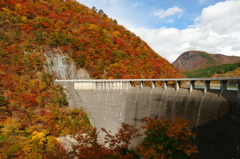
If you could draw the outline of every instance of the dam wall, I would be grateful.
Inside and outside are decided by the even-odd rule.
[[[189,119],[192,131],[198,135],[193,142],[199,149],[199,153],[193,156],[194,158],[205,159],[219,159],[240,158],[239,145],[240,147],[240,105],[239,84],[240,78],[222,79],[211,79],[165,79],[153,80],[149,79],[143,80],[134,79],[130,80],[57,80],[56,82],[62,85],[66,90],[70,107],[78,109],[84,108],[87,112],[93,125],[98,129],[104,128],[111,131],[113,134],[117,132],[123,122],[139,127],[143,125],[141,119],[145,117],[164,117],[173,119],[174,115],[185,119]],[[236,90],[228,90],[227,83],[229,80],[237,82],[238,86]],[[220,89],[211,89],[210,84],[211,81],[220,81]],[[202,81],[204,84],[204,88],[200,89],[195,88],[195,81]],[[182,88],[181,83],[188,80],[190,88]],[[169,87],[168,83],[174,81],[174,87]],[[162,86],[157,86],[156,82],[162,82]],[[103,134],[99,134],[99,138],[103,141]],[[139,141],[135,141],[136,145]]]

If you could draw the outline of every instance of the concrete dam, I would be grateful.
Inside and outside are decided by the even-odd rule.
[[[194,159],[240,159],[240,76],[233,78],[195,78],[173,79],[136,79],[102,80],[56,80],[56,82],[64,87],[66,92],[69,104],[72,109],[79,109],[84,108],[88,114],[93,125],[98,129],[104,128],[111,131],[112,133],[116,133],[120,127],[122,122],[134,125],[138,127],[143,125],[141,119],[145,117],[164,117],[172,119],[174,115],[186,119],[190,119],[190,127],[197,136],[193,142],[198,147],[199,153],[193,156]],[[212,89],[212,85],[213,81],[217,81],[221,84],[219,89]],[[233,82],[237,85],[236,90],[230,90],[228,85]],[[203,88],[196,88],[195,83],[199,81],[203,84]],[[189,88],[183,87],[183,83],[189,83]],[[99,138],[103,140],[103,134],[99,134]],[[175,87],[169,87],[169,83]]]

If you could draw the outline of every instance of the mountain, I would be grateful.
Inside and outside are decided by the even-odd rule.
[[[234,77],[239,76],[239,71],[238,73],[240,66],[240,62],[236,62],[238,63],[228,64],[226,64],[215,66],[203,68],[192,71],[188,71],[184,72],[186,76],[190,78],[195,77],[195,78],[208,77]]]
[[[0,80],[0,95],[2,94],[11,101],[17,102],[21,105],[28,107],[39,105],[43,106],[47,103],[41,102],[48,91],[54,88],[53,80],[57,78],[60,79],[74,79],[80,77],[81,70],[84,70],[90,74],[89,78],[97,79],[104,78],[108,79],[117,78],[168,78],[183,77],[182,73],[165,59],[161,57],[150,48],[146,43],[133,33],[129,31],[122,26],[117,24],[117,21],[110,18],[101,10],[98,11],[95,7],[91,9],[73,0],[41,0],[37,1],[29,0],[0,0]],[[42,94],[44,89],[45,95]]]
[[[183,77],[182,73],[165,59],[161,57],[150,48],[146,43],[133,33],[129,31],[122,26],[117,24],[117,21],[110,18],[101,10],[98,11],[95,7],[91,9],[73,0],[41,0],[37,1],[29,0],[0,0],[0,94],[9,101],[14,103],[25,107],[44,106],[48,104],[52,97],[50,91],[56,91],[53,81],[55,79],[74,79],[80,77],[83,69],[91,75],[88,78],[98,79],[103,78],[109,79],[116,78],[168,78]],[[60,102],[64,100],[64,94],[60,91],[55,94]]]
[[[133,33],[129,31],[122,26],[117,24],[117,21],[110,18],[101,10],[90,9],[73,0],[44,0],[40,1],[24,0],[6,0],[0,2],[1,10],[1,27],[0,31],[2,56],[9,51],[15,53],[10,55],[17,59],[21,59],[28,54],[32,56],[37,54],[44,60],[44,54],[51,54],[55,55],[60,53],[72,59],[76,64],[77,69],[84,68],[90,73],[91,78],[165,78],[180,77],[181,73],[166,60],[153,51],[146,43]]]
[[[60,86],[54,83],[55,78],[65,79],[82,77],[82,72],[87,72],[91,75],[84,77],[97,79],[104,78],[168,78],[183,77],[182,73],[165,59],[161,57],[156,53],[140,38],[117,23],[117,21],[110,18],[101,10],[91,9],[73,0],[1,0],[0,3],[0,158],[40,158],[65,158],[64,153],[57,139],[60,136],[72,135],[81,132],[89,133],[92,130],[89,119],[83,110],[69,110],[64,89]]]
[[[234,56],[227,56],[219,54],[210,54],[206,52],[200,51],[187,51],[180,55],[173,63],[174,66],[185,72],[188,71],[192,71],[209,67],[217,66],[225,64],[232,64],[240,61],[240,57]]]

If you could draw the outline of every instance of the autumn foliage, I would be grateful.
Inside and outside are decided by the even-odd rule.
[[[197,147],[192,145],[191,141],[195,136],[188,127],[189,122],[188,120],[180,119],[175,116],[173,121],[163,118],[158,119],[146,118],[142,120],[146,122],[146,125],[142,128],[146,130],[145,133],[146,137],[140,146],[140,150],[141,155],[145,158],[155,158],[162,159],[169,158],[167,159],[182,158],[191,158],[191,154],[197,153]]]
[[[35,60],[35,69],[42,66],[42,61],[36,59],[42,59],[42,54],[52,50],[52,48],[60,48],[66,54],[74,59],[79,68],[84,68],[90,73],[92,78],[168,78],[181,77],[182,75],[177,69],[170,65],[168,61],[157,54],[143,41],[133,33],[127,30],[122,26],[117,24],[116,20],[109,18],[102,10],[90,9],[73,0],[43,0],[39,1],[27,0],[1,0],[0,5],[0,48],[1,59],[9,60],[13,60],[17,73],[21,74],[26,64],[20,59],[29,58],[26,56],[31,56],[31,60]]]
[[[0,158],[68,158],[72,156],[65,150],[59,142],[58,137],[69,135],[84,134],[90,134],[91,139],[79,136],[83,141],[93,146],[76,147],[76,149],[87,148],[89,153],[93,151],[109,154],[114,151],[113,155],[135,156],[134,152],[129,149],[130,140],[138,136],[137,130],[129,125],[123,125],[122,129],[117,136],[112,136],[105,131],[107,134],[107,144],[115,145],[110,149],[96,142],[96,136],[97,132],[92,128],[87,115],[83,110],[69,110],[63,87],[54,84],[55,75],[49,74],[45,67],[46,63],[46,56],[49,52],[54,54],[55,47],[74,60],[78,68],[84,68],[89,72],[92,78],[169,78],[180,77],[183,75],[166,60],[157,54],[143,41],[139,37],[127,30],[122,26],[117,24],[117,21],[110,18],[101,10],[91,9],[72,0],[0,0],[0,114]],[[80,152],[75,151],[75,155],[81,156]]]
[[[128,124],[122,122],[122,126],[117,134],[113,135],[109,132],[104,129],[101,130],[106,133],[105,134],[105,143],[101,145],[97,139],[97,133],[96,129],[88,135],[87,135],[83,133],[82,132],[78,134],[76,138],[79,144],[74,147],[75,156],[79,158],[93,159],[96,158],[107,158],[111,159],[113,158],[132,159],[139,158],[139,155],[135,153],[133,149],[130,148],[131,142],[132,140],[141,136],[140,131],[140,129]]]
[[[165,118],[156,118],[154,119],[145,117],[143,120],[145,124],[141,129],[129,124],[123,123],[117,134],[113,135],[104,129],[101,130],[105,132],[105,144],[99,144],[97,141],[97,132],[95,129],[91,134],[87,135],[81,132],[76,138],[79,143],[82,143],[74,147],[75,156],[79,158],[93,159],[96,158],[113,158],[120,159],[124,158],[129,159],[138,159],[142,158],[153,159],[164,159],[187,158],[191,158],[193,154],[198,153],[196,146],[192,145],[192,140],[195,136],[188,127],[189,121],[175,117],[173,121]],[[131,143],[134,139],[138,139],[142,136],[144,136],[143,140],[138,146],[132,147]],[[143,130],[144,134],[140,134],[141,130]]]

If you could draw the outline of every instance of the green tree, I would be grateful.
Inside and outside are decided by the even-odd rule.
[[[84,68],[85,66],[86,61],[85,63],[86,59],[83,55],[79,54],[78,56],[77,54],[76,61],[77,65],[81,67],[79,68]]]

